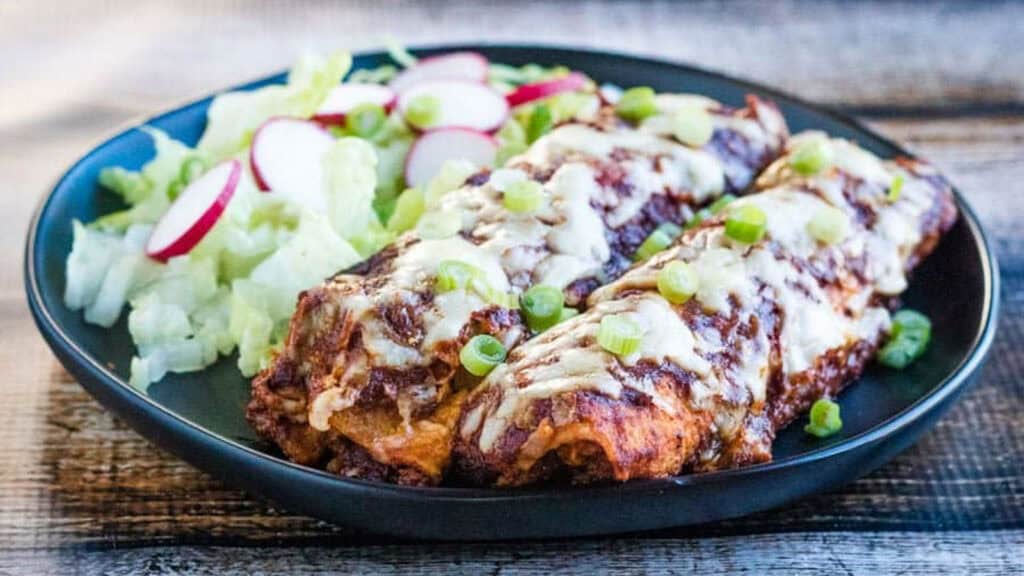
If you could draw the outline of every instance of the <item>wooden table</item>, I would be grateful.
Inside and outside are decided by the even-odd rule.
[[[0,574],[224,574],[274,572],[414,573],[641,572],[784,574],[1011,574],[1024,570],[1024,297],[1024,5],[968,3],[878,5],[814,2],[711,4],[568,2],[559,1],[394,3],[381,0],[340,4],[221,2],[192,5],[140,0],[94,3],[0,0],[0,213],[4,218],[0,259],[0,364],[6,394],[0,412]],[[533,41],[614,49],[687,61],[754,79],[854,113],[941,167],[969,198],[995,242],[1004,275],[1000,332],[982,379],[920,443],[882,469],[833,493],[800,501],[787,508],[710,526],[600,539],[504,544],[434,544],[398,542],[337,528],[289,512],[223,484],[154,448],[103,410],[63,371],[38,336],[24,304],[21,270],[23,237],[31,211],[56,176],[101,136],[133,117],[284,67],[303,47],[363,49],[379,45],[382,32],[412,43],[451,41]]]

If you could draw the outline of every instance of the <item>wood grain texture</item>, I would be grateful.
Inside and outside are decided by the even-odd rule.
[[[363,1],[338,3],[254,2],[168,3],[153,1],[58,2],[0,1],[0,174],[4,175],[0,212],[9,224],[0,228],[0,301],[0,361],[6,395],[0,406],[0,573],[317,573],[326,571],[392,573],[529,573],[539,571],[793,574],[804,570],[845,574],[1020,573],[1024,546],[1024,237],[1018,221],[1024,210],[1024,97],[1024,4],[951,2],[895,4],[785,1],[770,3],[577,2]],[[131,118],[286,66],[301,48],[375,48],[385,32],[411,43],[451,41],[533,41],[596,47],[687,60],[784,88],[809,98],[868,114],[872,126],[937,164],[967,195],[996,245],[1004,280],[999,334],[982,379],[918,445],[875,473],[830,494],[804,500],[784,509],[705,527],[645,534],[627,538],[505,545],[427,545],[396,542],[327,525],[289,512],[212,479],[153,447],[98,406],[59,366],[34,329],[22,296],[21,247],[31,209],[61,171],[101,136]]]
[[[511,576],[542,573],[591,575],[600,574],[632,575],[652,574],[789,576],[795,574],[836,574],[846,576],[969,574],[976,576],[1004,576],[1017,573],[1016,554],[1024,544],[1024,531],[1006,531],[994,534],[974,532],[946,533],[804,533],[704,539],[610,539],[556,542],[527,546],[497,546],[490,544],[407,545],[403,546],[302,547],[289,549],[200,547],[130,549],[107,554],[71,549],[52,556],[22,551],[0,559],[0,574],[50,573],[102,574],[108,576],[124,576],[140,574],[186,574],[220,576],[279,574],[310,576],[327,574],[422,575],[492,575]]]

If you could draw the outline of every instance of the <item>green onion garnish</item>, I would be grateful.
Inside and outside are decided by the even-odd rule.
[[[347,113],[345,119],[345,125],[349,133],[362,138],[369,138],[378,132],[383,128],[387,118],[387,114],[382,106],[371,103],[366,103],[357,106]]]
[[[552,286],[542,285],[536,285],[527,290],[521,298],[521,308],[526,318],[527,324],[532,331],[536,333],[542,332],[558,323],[563,310],[564,296],[562,290]]]
[[[425,197],[422,191],[417,188],[408,188],[398,198],[395,205],[394,211],[387,222],[387,230],[397,233],[403,232],[413,228],[423,213],[425,208]]]
[[[429,127],[439,119],[441,111],[441,102],[437,97],[425,94],[415,97],[406,109],[404,118],[407,123],[415,128],[424,129]]]
[[[538,209],[542,204],[544,199],[542,186],[538,182],[531,180],[518,180],[507,185],[504,194],[504,204],[505,208],[512,212],[521,213],[532,212]]]
[[[878,359],[885,366],[897,369],[903,369],[922,356],[927,349],[931,336],[931,321],[921,313],[908,309],[898,311],[893,316],[891,329],[887,343],[879,350]]]
[[[849,229],[849,217],[841,210],[831,205],[818,210],[807,224],[807,230],[813,238],[827,245],[833,245],[839,243],[847,236]]]
[[[659,293],[667,300],[673,304],[681,304],[686,302],[697,292],[699,285],[699,279],[696,273],[686,262],[675,260],[665,265],[657,274],[657,285]]]
[[[474,279],[481,276],[481,271],[473,265],[457,260],[445,260],[440,262],[436,275],[435,286],[436,290],[441,293],[448,292],[459,289],[466,289]]]
[[[648,259],[656,253],[665,249],[681,234],[682,230],[680,227],[670,222],[665,222],[658,226],[644,241],[638,248],[633,257],[634,261],[640,261]]]
[[[893,203],[899,199],[904,182],[904,177],[902,174],[898,174],[893,178],[888,190],[886,198],[888,202]]]
[[[506,356],[506,349],[500,341],[489,335],[476,335],[467,342],[461,350],[459,355],[462,366],[471,374],[480,377],[487,375],[492,369],[505,360]]]
[[[644,86],[627,89],[622,95],[615,107],[616,114],[625,120],[637,123],[658,112],[653,88]]]
[[[689,105],[679,109],[673,116],[673,136],[682,143],[694,147],[700,147],[704,145],[711,139],[714,127],[711,116],[706,109],[698,105]]]
[[[752,204],[745,204],[731,210],[726,220],[725,227],[726,235],[734,240],[747,244],[755,243],[763,237],[766,229],[766,215],[761,209]]]
[[[738,198],[731,194],[725,194],[717,199],[707,208],[712,215],[718,214],[720,212],[728,205]]]
[[[710,205],[698,211],[686,224],[685,229],[689,230],[695,227],[712,216],[717,214],[733,201],[737,199],[733,194],[725,194],[717,199]]]
[[[798,173],[805,176],[813,175],[819,172],[825,168],[831,163],[830,152],[825,142],[818,140],[813,140],[805,143],[800,146],[791,154],[789,162],[792,168]]]
[[[840,431],[842,427],[842,421],[840,417],[840,408],[838,404],[826,398],[820,398],[812,406],[809,416],[809,424],[805,426],[804,431],[810,434],[822,438],[830,436]]]
[[[439,210],[441,211],[427,212],[421,216],[416,226],[417,231],[420,236],[425,239],[442,239],[451,237],[459,233],[462,228],[462,222],[461,215],[454,211]]]
[[[526,127],[527,142],[531,144],[552,129],[554,122],[552,112],[549,106],[543,103],[535,106],[529,116]]]
[[[639,347],[642,336],[641,328],[632,320],[628,317],[623,315],[609,315],[601,319],[597,337],[598,344],[604,349],[619,356],[628,356],[636,351]]]

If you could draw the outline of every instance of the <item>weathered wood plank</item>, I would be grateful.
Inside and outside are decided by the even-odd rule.
[[[101,3],[35,2],[4,3],[0,28],[0,52],[9,56],[0,76],[6,101],[19,103],[18,107],[0,106],[0,123],[29,128],[36,122],[63,118],[69,102],[136,111],[156,111],[186,95],[196,95],[287,66],[302,49],[366,49],[380,46],[384,31],[409,44],[445,42],[535,42],[620,50],[690,62],[763,81],[819,101],[869,108],[1019,107],[1024,100],[1024,36],[1018,32],[1024,9],[1020,3],[952,1],[924,3],[771,2],[689,3],[684,8],[671,1],[639,2],[532,0],[521,2],[436,2],[352,0],[347,2],[240,2],[236,0],[196,3],[118,0]],[[55,80],[71,90],[54,90]]]
[[[572,574],[750,574],[764,576],[803,574],[840,574],[848,576],[891,574],[930,576],[936,574],[984,576],[999,576],[1021,573],[1019,553],[1024,544],[1024,531],[996,532],[862,534],[846,532],[772,535],[698,539],[626,539],[576,540],[496,546],[492,544],[467,544],[293,548],[274,548],[162,547],[103,552],[69,549],[54,555],[33,551],[14,551],[0,558],[0,574],[49,573],[104,574],[110,576],[141,574],[248,575],[289,573],[297,576],[329,574],[422,575],[449,574],[500,574],[504,576],[543,573]]]

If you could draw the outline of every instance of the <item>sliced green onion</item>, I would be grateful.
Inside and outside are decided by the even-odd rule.
[[[405,121],[410,125],[416,128],[424,129],[429,127],[439,120],[441,109],[441,102],[437,97],[426,94],[423,94],[413,99],[409,104],[405,112]]]
[[[720,212],[729,204],[737,199],[733,194],[725,194],[717,199],[710,205],[707,208],[712,215],[718,214]]]
[[[478,268],[470,264],[456,260],[445,260],[439,263],[435,281],[435,288],[437,292],[443,293],[455,290],[468,288],[475,279],[481,277],[482,273]]]
[[[526,127],[527,142],[531,144],[542,136],[550,131],[554,123],[552,112],[549,106],[543,103],[535,106],[530,114]]]
[[[808,222],[807,227],[808,231],[813,238],[827,245],[834,245],[845,239],[849,231],[849,217],[841,210],[832,206],[822,207]]]
[[[641,328],[632,320],[628,317],[623,315],[609,315],[602,318],[599,328],[597,338],[598,344],[604,349],[619,356],[627,356],[635,352],[639,347],[642,336]]]
[[[629,88],[622,95],[615,107],[616,114],[625,120],[637,123],[650,116],[655,115],[658,111],[653,88],[645,86]]]
[[[421,217],[416,227],[419,235],[425,239],[442,239],[451,237],[459,233],[462,228],[462,220],[461,215],[456,212],[443,210],[424,213]]]
[[[798,173],[807,176],[815,174],[827,167],[831,163],[830,150],[827,143],[821,140],[811,140],[799,146],[790,156],[790,166]]]
[[[387,229],[395,233],[399,233],[413,228],[425,210],[425,197],[422,191],[418,188],[408,188],[398,198],[391,216],[387,222]]]
[[[657,276],[657,286],[660,294],[673,304],[682,304],[689,300],[697,291],[699,287],[699,279],[695,271],[686,263],[682,261],[674,260],[665,265],[659,272]]]
[[[506,209],[512,212],[520,213],[533,212],[542,206],[544,198],[542,186],[538,182],[531,180],[518,180],[506,185],[504,193],[504,205]]]
[[[527,324],[532,331],[537,333],[542,332],[558,323],[563,309],[564,295],[562,290],[553,286],[541,285],[536,285],[527,290],[523,295],[521,301],[521,308],[526,318]]]
[[[842,421],[840,417],[840,408],[838,404],[826,398],[820,398],[812,406],[809,416],[809,424],[805,426],[804,431],[810,434],[822,438],[830,436],[840,431],[842,427]]]
[[[745,204],[730,211],[725,224],[725,231],[727,236],[742,243],[751,244],[760,240],[764,235],[766,228],[766,215],[761,209],[752,204]]]
[[[569,307],[563,307],[561,311],[558,319],[558,323],[560,323],[574,317],[578,316],[580,313],[577,309]]]
[[[883,365],[897,369],[903,369],[922,356],[927,349],[931,338],[931,321],[921,313],[909,309],[905,309],[893,314],[892,325],[887,343],[879,350],[878,359]]]
[[[677,110],[672,119],[673,125],[673,136],[682,143],[694,147],[701,147],[711,140],[714,128],[711,116],[706,109],[698,105],[688,105]]]
[[[802,175],[808,176],[816,174],[825,168],[831,163],[830,150],[826,142],[819,140],[811,140],[801,145],[791,154],[789,162],[792,168],[798,173]]]
[[[476,335],[467,342],[460,351],[460,360],[462,365],[470,374],[480,377],[487,375],[492,369],[505,360],[507,352],[503,344],[493,336],[487,335]]]
[[[700,210],[686,223],[685,227],[686,231],[695,227],[712,216],[717,214],[723,210],[726,206],[737,199],[733,194],[725,194],[717,199],[710,205]]]
[[[369,138],[380,131],[386,123],[387,115],[383,107],[379,105],[371,103],[367,103],[357,106],[346,114],[345,121],[346,127],[349,132],[354,135],[363,138]]]
[[[900,197],[904,181],[904,176],[901,174],[897,174],[893,179],[887,193],[887,201],[894,204]]]
[[[644,241],[638,248],[633,257],[634,261],[640,261],[648,259],[656,253],[666,249],[681,234],[682,230],[680,227],[670,222],[665,222],[658,226]]]

